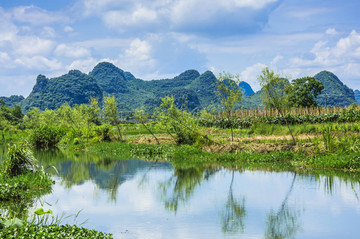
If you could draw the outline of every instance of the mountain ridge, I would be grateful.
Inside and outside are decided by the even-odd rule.
[[[160,98],[166,96],[174,96],[176,105],[194,112],[215,105],[219,105],[219,101],[216,95],[216,76],[210,71],[206,71],[201,74],[196,70],[193,69],[187,70],[172,78],[146,81],[136,78],[132,73],[127,72],[108,62],[101,62],[94,67],[92,71],[87,74],[83,73],[78,70],[71,70],[66,74],[56,77],[50,79],[43,75],[38,75],[37,79],[32,91],[28,97],[17,102],[25,112],[35,107],[43,110],[47,108],[54,109],[59,107],[66,102],[71,106],[78,104],[84,104],[88,103],[91,97],[98,98],[101,102],[103,97],[114,95],[116,99],[120,111],[131,111],[144,105],[149,112],[154,112],[155,108],[162,104]],[[315,75],[315,79],[319,80],[324,83],[325,88],[323,92],[317,99],[318,103],[323,106],[348,105],[355,103],[355,92],[341,82],[339,78],[332,73],[327,71],[322,71]],[[254,92],[249,84],[242,81],[239,85],[243,92],[243,100],[241,104],[243,108],[254,108],[261,107],[260,91]],[[337,98],[332,96],[337,94]]]

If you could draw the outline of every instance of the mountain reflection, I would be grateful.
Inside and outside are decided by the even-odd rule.
[[[75,185],[80,185],[86,181],[90,180],[101,189],[108,191],[110,201],[116,201],[117,192],[119,187],[125,182],[134,178],[138,172],[146,171],[154,163],[140,160],[127,160],[119,161],[106,158],[101,158],[94,156],[90,156],[84,153],[82,154],[67,154],[59,150],[52,150],[50,151],[37,151],[35,155],[45,167],[54,166],[57,170],[62,181],[61,182],[66,188],[70,188]],[[162,163],[159,167],[168,168],[172,166],[168,163]],[[56,173],[50,169],[50,173]]]
[[[128,193],[138,193],[134,198],[141,196],[150,189],[152,196],[156,197],[153,203],[175,217],[184,216],[180,213],[184,206],[198,203],[197,195],[204,192],[204,185],[224,188],[220,195],[211,195],[214,199],[214,203],[209,202],[205,203],[213,207],[211,213],[216,218],[219,231],[224,236],[236,236],[240,234],[247,235],[247,230],[251,230],[255,226],[249,225],[254,219],[254,206],[257,202],[250,201],[256,195],[263,195],[255,188],[241,187],[237,185],[244,185],[243,179],[247,182],[265,184],[269,183],[259,179],[253,182],[243,175],[252,171],[252,169],[242,170],[230,168],[224,169],[219,166],[198,166],[174,167],[170,163],[158,161],[126,160],[121,161],[80,153],[69,154],[58,150],[51,151],[38,151],[34,154],[45,167],[52,165],[56,167],[59,173],[60,182],[64,187],[69,188],[90,181],[105,192],[106,199],[114,202],[124,200],[122,197]],[[265,223],[260,229],[261,236],[268,238],[296,238],[303,227],[302,215],[304,210],[291,200],[296,196],[294,188],[300,182],[305,185],[315,185],[318,190],[329,196],[339,191],[340,187],[348,187],[359,202],[360,173],[348,173],[336,171],[314,171],[312,172],[293,172],[286,180],[279,183],[285,195],[281,196],[282,194],[274,196],[279,206],[275,207],[265,198],[261,200],[269,207],[262,211],[258,208],[256,221]],[[8,207],[13,213],[17,214],[30,205],[12,205],[4,206],[0,205],[3,209]],[[121,187],[124,183],[130,181],[129,187]],[[274,173],[275,177],[285,174]],[[221,185],[215,184],[221,181]],[[49,168],[50,172],[56,174]]]

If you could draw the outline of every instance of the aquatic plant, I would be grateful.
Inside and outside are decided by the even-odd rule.
[[[6,158],[3,163],[3,170],[4,174],[11,176],[11,177],[26,173],[35,168],[38,167],[36,160],[33,155],[31,151],[23,144],[18,145],[14,144],[8,146],[8,153]]]

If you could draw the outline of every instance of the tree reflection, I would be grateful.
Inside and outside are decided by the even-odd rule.
[[[271,211],[267,216],[267,229],[265,233],[265,238],[277,239],[294,238],[296,234],[301,228],[298,218],[300,213],[287,205],[288,199],[293,189],[295,182],[297,174],[294,172],[294,176],[288,192],[285,197],[281,205],[281,206],[277,212]]]
[[[246,216],[245,199],[243,196],[242,200],[238,200],[234,199],[232,185],[233,185],[234,177],[234,171],[232,171],[232,179],[230,185],[228,196],[228,198],[225,204],[225,206],[221,213],[222,231],[225,233],[234,233],[243,232],[245,227],[244,223],[244,219]]]
[[[206,181],[211,176],[216,169],[206,169],[206,170],[202,167],[195,167],[191,168],[174,168],[174,174],[171,178],[164,182],[160,183],[159,187],[161,191],[162,200],[164,200],[165,208],[172,211],[176,214],[180,203],[186,204],[194,192],[196,186],[200,185],[201,181],[205,179]]]

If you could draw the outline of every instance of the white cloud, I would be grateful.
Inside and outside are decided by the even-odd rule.
[[[12,41],[15,37],[18,31],[17,27],[13,24],[11,20],[10,16],[11,15],[6,12],[0,7],[0,47],[4,41]]]
[[[277,55],[271,62],[270,64],[273,65],[275,65],[284,58],[283,56],[279,55]]]
[[[86,59],[77,60],[73,61],[67,68],[68,70],[72,70],[74,69],[79,70],[84,73],[86,73],[90,72],[99,61],[98,61],[95,59],[90,57]]]
[[[353,30],[348,36],[343,38],[339,39],[335,46],[330,46],[327,41],[318,41],[314,46],[311,51],[314,57],[311,59],[295,58],[291,59],[292,66],[310,66],[335,67],[339,65],[346,65],[360,59],[360,34]]]
[[[96,1],[94,0],[83,0],[75,6],[82,9],[83,16],[96,16],[101,18],[107,26],[120,32],[129,31],[136,31],[139,27],[149,32],[155,32],[160,29],[164,29],[168,31],[183,32],[200,31],[206,33],[205,29],[214,32],[226,32],[229,34],[238,34],[238,29],[245,29],[248,31],[255,31],[262,27],[266,24],[268,15],[281,0],[226,0],[222,1],[214,0],[180,0],[176,1],[162,0],[147,1],[113,0]]]
[[[45,57],[41,56],[37,56],[29,57],[24,56],[19,58],[14,61],[19,67],[23,67],[34,70],[34,69],[39,70],[46,71],[53,70],[57,70],[62,68],[62,63],[55,59],[49,59]]]
[[[326,34],[331,35],[337,35],[338,34],[336,30],[337,29],[332,28],[328,28],[326,31]]]
[[[55,55],[59,56],[63,56],[71,58],[80,58],[89,57],[90,55],[90,51],[87,49],[83,47],[78,46],[74,46],[63,44],[61,44],[57,46],[55,50]]]
[[[74,30],[71,26],[68,26],[64,27],[64,32],[73,32]]]
[[[0,52],[0,62],[2,65],[10,61],[11,59],[8,54],[9,53],[4,52]]]
[[[133,71],[131,72],[137,73],[143,71],[143,72],[147,71],[154,66],[155,62],[155,61],[151,56],[152,47],[148,41],[135,38],[130,44],[129,48],[125,50],[125,54],[120,55],[118,60],[122,67],[128,71]]]
[[[47,55],[51,52],[55,45],[55,42],[51,40],[43,39],[38,37],[32,36],[18,36],[14,42],[13,43],[14,50],[15,54],[22,56],[23,55],[31,56],[38,55]]]
[[[122,11],[112,11],[106,12],[103,18],[106,25],[112,28],[116,28],[121,31],[124,26],[139,26],[148,25],[148,24],[156,21],[157,19],[157,13],[153,10],[141,7],[136,9],[132,12]]]
[[[32,5],[30,6],[21,6],[14,9],[12,14],[14,19],[18,21],[23,22],[30,23],[34,25],[46,25],[52,23],[64,22],[68,22],[69,18],[57,12],[49,12],[45,10]]]
[[[330,11],[330,9],[326,8],[313,8],[315,7],[305,9],[303,8],[295,7],[293,8],[289,8],[286,14],[287,16],[294,17],[299,19],[303,19],[318,15],[322,13],[324,13]]]
[[[41,34],[43,37],[48,38],[54,38],[56,35],[55,30],[51,27],[45,26],[42,31]]]
[[[257,77],[261,72],[264,67],[266,67],[266,65],[262,63],[257,63],[253,65],[246,67],[245,70],[240,73],[240,77],[241,81],[244,81],[251,85],[254,91],[257,91],[261,89],[261,88],[257,79]]]

